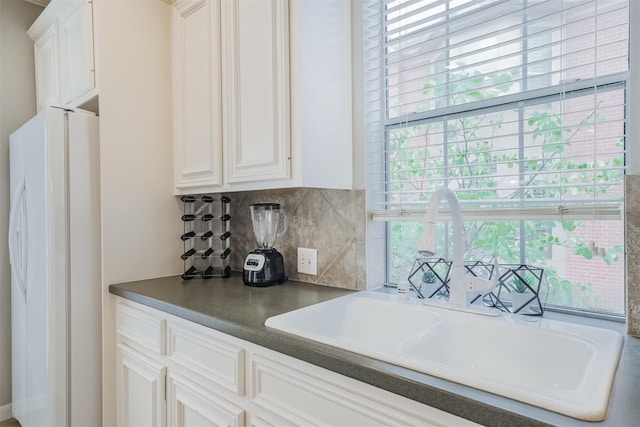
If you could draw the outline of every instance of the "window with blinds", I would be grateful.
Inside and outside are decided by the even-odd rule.
[[[623,205],[624,197],[626,95],[628,76],[629,5],[627,0],[372,0],[365,4],[368,173],[368,186],[372,219],[388,221],[389,281],[405,278],[416,255],[415,248],[430,195],[441,186],[455,191],[465,218],[467,258],[496,258],[500,261],[544,266],[550,284],[549,303],[575,308],[618,313],[624,313]],[[441,231],[442,255],[447,255],[449,230],[445,220]],[[440,218],[448,219],[444,209]]]

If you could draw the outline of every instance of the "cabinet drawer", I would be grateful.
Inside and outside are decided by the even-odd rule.
[[[159,355],[165,355],[165,339],[166,321],[159,317],[149,310],[137,305],[133,305],[119,299],[116,306],[117,316],[117,332],[120,339],[132,347],[144,352],[149,351]]]
[[[221,387],[240,396],[244,395],[244,350],[223,337],[221,333],[196,325],[191,325],[184,322],[172,322],[168,323],[167,338],[167,355],[184,373],[202,385],[210,389]]]

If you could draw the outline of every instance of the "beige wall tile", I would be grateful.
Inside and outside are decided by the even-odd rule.
[[[283,255],[285,263],[285,272],[289,278],[307,282],[351,289],[365,289],[365,255],[366,215],[364,190],[334,190],[303,188],[233,193],[227,195],[232,198],[233,213],[232,224],[232,255],[230,261],[231,267],[235,270],[241,271],[244,258],[248,252],[256,248],[250,217],[249,204],[261,202],[272,202],[279,203],[287,218],[287,230],[276,240],[276,247]],[[297,273],[297,247],[313,248],[318,250],[318,275],[314,276]]]
[[[634,175],[627,175],[625,183],[626,190],[625,201],[625,208],[627,271],[627,325],[628,333],[635,336],[640,336],[640,176]]]

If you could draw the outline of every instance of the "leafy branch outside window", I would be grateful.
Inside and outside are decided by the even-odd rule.
[[[584,117],[569,129],[565,123],[564,115],[554,111],[554,104],[563,100],[552,100],[544,104],[508,106],[499,111],[470,113],[389,130],[389,175],[392,197],[400,201],[428,202],[428,191],[444,185],[459,190],[457,194],[461,202],[486,201],[489,208],[492,200],[508,201],[511,206],[525,206],[536,199],[541,201],[580,196],[596,198],[620,187],[623,176],[623,138],[617,140],[618,153],[593,159],[593,155],[584,157],[567,155],[574,142],[605,120],[604,115],[597,113],[601,101],[584,113]],[[575,291],[590,292],[592,284],[572,283],[561,277],[548,261],[551,245],[572,247],[573,253],[589,261],[595,254],[581,237],[561,238],[548,232],[556,226],[556,221],[510,221],[505,216],[505,221],[469,222],[465,223],[465,241],[468,259],[481,259],[487,255],[506,263],[526,263],[543,267],[553,289],[570,301]],[[464,64],[458,64],[459,71],[450,71],[447,82],[434,78],[423,85],[426,101],[415,108],[418,112],[436,107],[440,100],[448,100],[450,106],[498,97],[511,92],[515,85],[521,84],[519,71],[490,74],[464,72]],[[407,250],[404,239],[416,239],[420,227],[396,224],[392,225],[392,247],[395,263],[415,259],[415,253]],[[622,244],[606,249],[602,259],[606,264],[619,262],[623,251]],[[560,226],[566,233],[587,228],[582,221],[559,221]],[[505,176],[518,178],[517,185],[506,185],[501,181]],[[449,231],[440,235],[440,247],[444,247]],[[591,93],[584,98],[591,99],[596,95]],[[588,185],[595,179],[599,185]],[[516,145],[513,138],[521,138]]]

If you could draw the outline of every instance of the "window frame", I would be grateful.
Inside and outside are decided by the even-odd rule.
[[[597,93],[598,88],[623,87],[626,99],[630,99],[631,69],[625,71],[590,80],[575,81],[547,87],[475,102],[471,105],[446,107],[441,109],[390,118],[384,113],[382,132],[385,136],[383,140],[385,147],[389,144],[387,136],[389,130],[397,126],[406,126],[412,123],[424,123],[437,120],[447,116],[468,114],[475,112],[486,112],[493,109],[506,110],[509,106],[518,105],[520,109],[529,102],[539,103],[541,99],[555,99],[587,93]],[[391,220],[387,220],[385,224],[385,248],[384,252],[386,281],[389,282],[391,269]],[[620,315],[576,309],[569,307],[549,307],[549,309],[565,312],[574,313],[578,312],[582,315],[609,318],[619,321],[625,314]],[[388,154],[385,154],[384,164],[385,174],[385,186],[389,185]],[[626,127],[629,127],[629,103],[624,106]],[[631,44],[633,19],[629,21],[630,32],[629,39]],[[383,83],[383,92],[387,90],[386,77],[382,77]],[[625,167],[629,162],[629,154],[625,154]],[[625,129],[626,142],[630,136]],[[505,215],[504,220],[515,220]],[[384,101],[388,103],[388,96],[383,96]],[[631,7],[633,2],[629,2],[629,9],[631,14]],[[519,133],[523,132],[524,127],[520,126]],[[629,58],[633,55],[630,47]],[[521,239],[521,245],[525,244],[524,239]],[[522,140],[518,145],[522,149]],[[385,105],[385,113],[389,106]],[[525,50],[522,55],[527,55]],[[624,144],[628,147],[628,141]],[[388,195],[388,187],[385,191]]]

